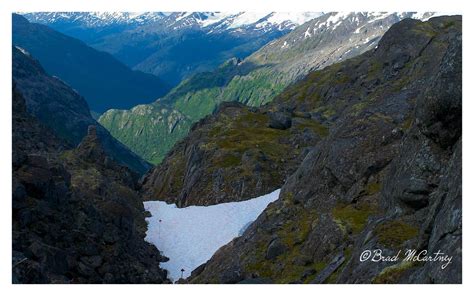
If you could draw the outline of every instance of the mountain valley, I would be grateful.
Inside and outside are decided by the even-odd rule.
[[[13,14],[12,75],[12,283],[205,284],[462,284],[462,45],[462,15],[441,16],[437,13],[331,12],[325,13],[119,12],[48,12]],[[411,250],[426,256],[444,255],[436,260],[373,260],[378,252],[394,257]]]

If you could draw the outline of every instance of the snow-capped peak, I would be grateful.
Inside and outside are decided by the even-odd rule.
[[[234,30],[245,27],[253,27],[258,30],[262,29],[266,29],[270,27],[279,29],[280,30],[291,29],[309,20],[313,19],[322,15],[320,12],[251,12],[248,11],[244,12],[185,12],[175,13],[169,16],[168,25],[176,29],[186,26],[198,26],[202,28],[208,28],[213,31],[217,29],[222,30]],[[179,21],[180,25],[176,25]]]
[[[160,12],[39,12],[37,13],[27,13],[23,15],[30,21],[46,24],[61,22],[77,23],[87,27],[101,27],[116,24],[137,24],[153,22],[163,18],[165,15]]]
[[[175,12],[171,13],[155,12],[49,12],[27,13],[23,15],[30,21],[44,24],[63,23],[70,23],[92,28],[93,27],[102,27],[120,24],[131,24],[137,26],[158,22],[173,30],[182,29],[191,27],[198,28],[212,32],[227,30],[236,31],[246,28],[265,31],[270,30],[291,30],[298,26],[323,14],[319,12],[247,12]]]

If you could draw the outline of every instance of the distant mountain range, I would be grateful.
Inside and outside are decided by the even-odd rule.
[[[132,70],[107,53],[95,50],[81,41],[58,32],[44,25],[32,23],[20,15],[13,14],[13,44],[30,53],[39,60],[48,73],[58,77],[84,96],[92,111],[101,113],[111,108],[129,108],[139,103],[150,102],[163,95],[169,90],[169,86],[154,75]]]
[[[164,14],[160,12],[138,13],[57,12],[55,13],[29,13],[24,15],[28,20],[46,25],[58,31],[79,39],[96,49],[110,53],[127,65],[132,68],[157,75],[171,85],[175,85],[194,73],[211,70],[232,57],[245,58],[273,39],[280,37],[302,24],[321,15],[319,12],[286,13],[267,12],[263,13],[241,12],[230,13],[212,12],[177,12]]]
[[[427,19],[434,13],[333,13],[325,14],[298,27],[281,38],[272,41],[242,61],[237,59],[230,60],[213,71],[197,74],[184,81],[155,103],[145,106],[136,107],[130,110],[109,110],[98,119],[114,136],[148,161],[155,163],[159,162],[174,144],[185,135],[193,123],[212,113],[221,102],[228,101],[237,101],[252,106],[259,106],[269,102],[290,84],[304,77],[307,73],[360,54],[375,47],[383,34],[395,23],[405,18]],[[171,114],[173,109],[180,115],[164,120],[156,120],[166,114]],[[330,117],[331,113],[322,106],[320,111]],[[172,130],[167,126],[175,126]]]
[[[160,12],[132,13],[130,12],[38,12],[34,13],[25,13],[24,16],[32,22],[45,24],[49,24],[53,26],[60,26],[60,24],[65,27],[69,26],[71,28],[75,26],[78,27],[87,27],[91,28],[106,27],[115,25],[130,24],[140,24],[153,22],[165,17],[165,14]]]

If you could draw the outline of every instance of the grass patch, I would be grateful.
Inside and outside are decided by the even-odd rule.
[[[329,129],[324,125],[314,120],[309,119],[304,122],[298,124],[297,127],[298,129],[303,130],[306,128],[313,130],[315,133],[324,138],[325,137],[327,137],[329,133]]]
[[[363,229],[367,223],[368,217],[376,212],[374,207],[366,203],[365,204],[359,205],[350,204],[348,205],[339,204],[333,209],[332,214],[337,224],[345,231],[348,226],[355,233],[360,233]]]
[[[372,283],[377,284],[390,284],[399,283],[400,278],[409,270],[414,267],[414,263],[411,261],[402,261],[401,263],[384,268],[372,281]]]
[[[419,232],[418,228],[411,225],[405,222],[398,220],[393,221],[389,221],[378,225],[375,229],[375,234],[379,239],[380,243],[387,247],[394,248],[400,248],[405,242],[410,240],[416,237]]]
[[[381,191],[381,183],[377,182],[370,182],[372,183],[368,183],[366,187],[366,191],[368,195],[372,195],[377,193]]]

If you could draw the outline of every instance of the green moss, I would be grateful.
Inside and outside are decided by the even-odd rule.
[[[372,283],[379,284],[390,284],[399,283],[400,278],[408,271],[414,267],[414,263],[411,261],[402,261],[401,263],[384,268],[372,281]]]
[[[288,283],[301,280],[304,272],[309,269],[314,269],[318,272],[323,269],[326,263],[322,262],[311,263],[303,265],[296,264],[297,261],[302,259],[301,242],[307,239],[311,229],[311,226],[316,216],[314,212],[301,209],[296,215],[294,220],[287,221],[277,232],[277,234],[287,246],[287,251],[276,258],[272,260],[265,259],[266,250],[268,243],[260,243],[255,250],[255,254],[249,254],[252,263],[246,264],[246,271],[253,273],[257,273],[259,276],[271,278],[277,283]],[[292,193],[288,193],[282,196],[284,203],[293,203],[294,199]],[[305,278],[307,282],[311,281],[314,277]]]
[[[344,232],[348,226],[355,233],[360,233],[366,224],[368,217],[376,212],[374,207],[366,203],[361,205],[356,205],[352,204],[348,205],[339,204],[333,209],[332,213],[336,223],[340,226]]]
[[[364,101],[353,105],[352,108],[352,114],[358,114],[362,111],[368,106],[368,102]]]
[[[331,117],[336,114],[336,111],[332,109],[329,108],[327,109],[323,112],[323,116],[327,119]]]
[[[312,130],[317,134],[322,137],[327,137],[329,133],[329,129],[325,126],[317,121],[309,119],[304,122],[297,125],[297,128],[301,130],[303,130],[306,128],[308,128]]]
[[[448,21],[444,23],[444,28],[446,29],[451,27],[455,25],[457,23],[454,21]]]
[[[412,31],[416,33],[422,35],[430,37],[428,38],[432,38],[434,37],[438,34],[436,29],[434,28],[433,27],[431,23],[427,22],[422,22],[418,24],[417,24],[415,28],[412,29]]]
[[[404,131],[407,131],[411,126],[413,122],[413,117],[409,116],[411,117],[407,117],[402,124],[401,127]]]
[[[229,154],[240,155],[245,152],[250,150],[261,151],[269,158],[274,161],[279,161],[287,156],[291,151],[291,147],[285,144],[281,144],[282,140],[288,137],[290,131],[286,130],[271,129],[267,127],[268,117],[263,114],[244,111],[245,112],[227,123],[220,124],[222,125],[215,127],[211,130],[212,136],[212,143],[215,143],[216,147]],[[234,158],[232,163],[237,163]]]
[[[311,230],[311,226],[317,217],[316,213],[314,211],[304,210],[299,210],[294,219],[287,221],[278,232],[278,235],[287,246],[289,249],[298,244],[299,244],[305,240],[309,234]],[[291,201],[283,201],[286,203],[292,202],[292,198]]]
[[[241,162],[241,157],[237,156],[233,154],[225,154],[222,158],[218,158],[214,160],[215,164],[225,168],[229,167],[233,167],[238,166]]]
[[[405,222],[398,220],[390,221],[378,225],[375,230],[375,235],[379,238],[379,242],[383,244],[384,246],[392,248],[399,248],[407,241],[411,240],[417,236],[419,231],[418,228],[411,225]]]
[[[170,188],[169,193],[177,196],[181,192],[183,185],[186,166],[184,157],[181,155],[176,155],[170,159],[170,166],[174,168],[169,175],[168,173],[164,182],[167,188]]]
[[[368,76],[366,77],[370,80],[374,79],[378,74],[379,76],[381,72],[383,68],[383,67],[382,63],[375,61],[374,62],[370,64],[368,71]]]
[[[381,191],[381,183],[377,182],[370,182],[372,183],[368,183],[366,187],[366,191],[368,195],[372,195],[377,193]]]

